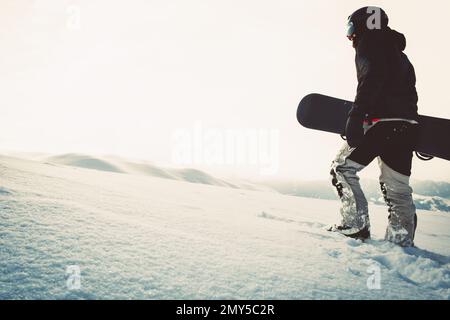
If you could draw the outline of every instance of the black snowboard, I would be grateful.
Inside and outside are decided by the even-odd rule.
[[[345,126],[348,114],[353,103],[348,101],[318,94],[309,94],[302,99],[297,110],[297,119],[302,126],[313,129],[344,135],[345,133]],[[419,116],[420,130],[419,140],[417,144],[416,151],[423,155],[438,157],[443,159],[450,160],[450,120],[426,116]]]

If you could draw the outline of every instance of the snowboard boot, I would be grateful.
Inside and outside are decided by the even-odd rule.
[[[403,247],[410,247],[414,246],[414,238],[417,225],[417,219],[416,210],[412,196],[412,189],[410,186],[409,181],[410,177],[394,170],[390,167],[381,159],[379,159],[379,165],[381,170],[380,181],[380,185],[383,196],[388,208],[389,215],[388,220],[388,225],[386,232],[385,239]]]
[[[334,225],[327,229],[327,231],[340,233],[341,234],[345,236],[350,238],[362,240],[366,240],[370,238],[370,228],[368,227],[367,226],[360,230],[356,228],[352,228],[347,226],[338,225]]]

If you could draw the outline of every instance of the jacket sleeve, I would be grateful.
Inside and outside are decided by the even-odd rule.
[[[375,36],[366,36],[361,40],[356,49],[356,58],[355,60],[357,69],[358,83],[357,94],[355,99],[355,103],[349,114],[351,116],[364,117],[371,114],[371,111],[374,110],[376,101],[380,101],[380,97],[386,78],[388,65],[382,41]]]

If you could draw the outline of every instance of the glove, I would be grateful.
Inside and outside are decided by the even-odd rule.
[[[364,132],[363,123],[364,120],[362,116],[356,114],[350,114],[350,115],[347,120],[345,131],[345,135],[347,140],[348,145],[353,148],[355,148],[359,146],[364,136]]]

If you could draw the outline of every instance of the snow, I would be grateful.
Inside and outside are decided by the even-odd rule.
[[[304,198],[285,195],[266,190],[249,190],[230,185],[191,183],[183,180],[183,175],[168,172],[174,179],[158,177],[166,169],[154,167],[149,175],[139,166],[131,175],[115,164],[93,161],[98,170],[72,166],[59,163],[42,162],[0,156],[0,299],[450,299],[450,215],[440,212],[418,211],[419,223],[416,240],[417,248],[404,249],[382,240],[387,219],[387,209],[382,206],[370,205],[373,239],[365,243],[325,231],[324,227],[339,220],[337,201]],[[69,270],[74,266],[80,270],[80,285],[79,289],[68,286]],[[189,170],[185,176],[194,181],[209,178],[205,173]],[[368,286],[379,273],[379,289]],[[116,172],[101,170],[111,164]]]
[[[271,188],[261,185],[256,185],[248,181],[234,181],[231,183],[219,178],[214,177],[200,170],[189,168],[166,168],[160,167],[146,161],[130,160],[112,156],[106,157],[93,157],[88,155],[78,154],[64,154],[64,155],[45,157],[41,159],[50,164],[59,164],[76,167],[93,169],[97,170],[150,176],[168,179],[178,180],[204,184],[254,190],[266,190]]]
[[[421,208],[422,209],[430,210],[435,211],[442,211],[449,212],[450,210],[450,201],[444,198],[437,196],[425,196],[421,195],[413,194],[413,196],[416,206]]]

